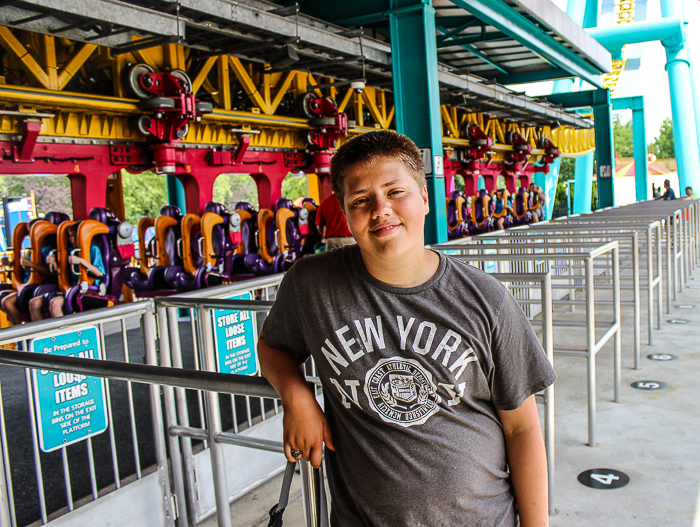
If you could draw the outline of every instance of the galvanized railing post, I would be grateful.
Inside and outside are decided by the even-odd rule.
[[[589,446],[595,446],[596,404],[596,352],[595,315],[594,288],[594,272],[593,259],[589,256],[585,261],[586,316],[586,333],[587,361],[588,373],[587,377],[588,389],[588,442]]]
[[[554,383],[544,390],[546,404],[544,418],[545,444],[547,457],[548,479],[549,513],[553,515],[556,511],[555,504],[555,446],[554,423],[555,416],[554,411],[555,394]],[[552,365],[554,358],[553,345],[553,335],[552,284],[551,273],[547,273],[541,284],[543,347],[549,361]]]
[[[209,391],[205,396],[207,428],[212,467],[218,523],[219,527],[231,527],[231,521],[228,494],[228,489],[223,446],[216,441],[218,434],[222,432],[218,393]],[[202,307],[197,307],[197,320],[200,338],[200,348],[202,355],[202,365],[205,371],[216,372],[216,361],[213,338],[213,334],[210,317],[210,311]]]
[[[179,438],[169,433],[170,428],[177,423],[175,404],[174,389],[169,386],[162,386],[165,412],[165,428],[170,449],[170,459],[172,470],[173,485],[178,506],[177,526],[182,527],[188,527],[188,512],[183,476],[183,469]],[[157,318],[159,333],[159,361],[161,366],[171,367],[170,355],[171,344],[169,336],[168,315],[165,308],[158,307],[157,312]]]
[[[614,317],[613,323],[616,327],[614,345],[614,372],[615,376],[614,385],[614,402],[621,402],[621,308],[620,273],[619,248],[615,247],[612,252],[613,266],[613,295]],[[637,350],[635,350],[635,367],[637,370],[639,356]]]
[[[156,460],[159,480],[163,494],[163,509],[167,527],[174,526],[175,515],[171,498],[167,453],[166,449],[160,393],[160,386],[152,384],[148,386],[150,391],[151,412],[153,417],[154,428],[153,432]],[[151,309],[142,315],[144,337],[146,363],[155,367],[158,363],[155,344],[156,336],[154,315]]]

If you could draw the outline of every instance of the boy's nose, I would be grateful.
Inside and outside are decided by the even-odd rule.
[[[377,218],[390,215],[391,213],[391,208],[388,200],[382,197],[374,199],[372,214],[372,218]]]

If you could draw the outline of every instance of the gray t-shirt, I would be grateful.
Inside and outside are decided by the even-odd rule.
[[[404,289],[380,282],[366,271],[358,245],[302,259],[290,269],[279,288],[277,299],[263,326],[263,337],[271,346],[294,353],[301,361],[313,355],[324,388],[325,410],[337,452],[326,451],[332,506],[331,522],[334,527],[385,526],[515,526],[516,506],[507,468],[504,434],[496,410],[515,410],[531,395],[554,383],[556,376],[522,310],[501,283],[480,270],[441,254],[437,273],[423,285]]]

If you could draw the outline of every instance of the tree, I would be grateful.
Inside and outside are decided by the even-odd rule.
[[[66,176],[46,176],[35,175],[31,176],[3,176],[0,180],[0,193],[7,196],[28,196],[34,190],[37,213],[46,213],[50,211],[56,211],[71,214],[72,210],[72,203],[70,189],[70,182]]]
[[[258,196],[257,187],[252,177],[247,174],[222,174],[216,178],[213,190],[213,200],[224,205],[229,210],[234,210],[234,205],[239,201],[245,201],[251,204],[253,207],[258,208]]]
[[[651,152],[656,155],[657,158],[674,158],[675,156],[673,132],[673,124],[671,118],[666,117],[664,120],[659,130],[659,134],[650,145]]]
[[[621,157],[633,157],[633,141],[632,120],[625,123],[621,123],[619,118],[614,121],[613,128],[614,144],[617,154]]]
[[[159,215],[160,208],[168,203],[167,186],[167,178],[149,171],[145,171],[138,174],[131,174],[124,170],[122,173],[122,182],[126,220],[136,225],[139,218],[145,215],[154,218]]]
[[[282,183],[281,190],[281,197],[292,200],[302,197],[306,197],[309,195],[308,188],[307,176],[301,173],[295,174],[290,172],[285,178]]]

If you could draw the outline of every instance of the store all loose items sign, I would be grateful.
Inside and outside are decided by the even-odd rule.
[[[258,371],[257,348],[257,327],[254,312],[248,311],[241,311],[212,309],[214,327],[215,345],[217,356],[218,372],[223,373],[246,375],[255,375]],[[232,300],[252,300],[252,293],[247,293],[230,298]]]
[[[32,370],[36,413],[40,447],[42,451],[49,452],[83,440],[101,433],[107,429],[108,424],[105,400],[105,384],[103,379],[76,374],[46,370]],[[48,337],[34,340],[31,344],[31,352],[92,359],[102,359],[99,334],[95,325],[77,331],[61,332]]]

